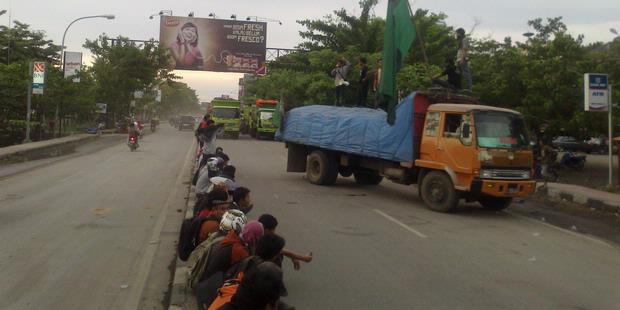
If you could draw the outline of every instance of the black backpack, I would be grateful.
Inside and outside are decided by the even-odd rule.
[[[192,251],[196,248],[197,244],[197,240],[200,230],[202,223],[208,219],[207,217],[193,217],[195,218],[185,219],[183,222],[181,227],[178,245],[178,252],[179,258],[183,261],[187,261]]]

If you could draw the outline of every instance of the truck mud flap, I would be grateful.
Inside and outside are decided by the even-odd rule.
[[[306,172],[307,160],[307,154],[308,156],[307,147],[291,143],[288,143],[287,146],[288,151],[287,164],[287,172]]]

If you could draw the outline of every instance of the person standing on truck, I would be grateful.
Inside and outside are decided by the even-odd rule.
[[[334,78],[335,83],[336,97],[335,106],[343,104],[342,99],[344,92],[345,88],[350,84],[346,79],[346,77],[349,71],[350,66],[350,62],[344,58],[342,58],[337,61],[335,68],[331,72],[331,74]]]
[[[367,61],[366,57],[360,57],[359,61],[360,67],[359,87],[358,94],[358,98],[357,107],[362,107],[366,106],[366,102],[368,94],[369,82],[369,77]]]
[[[453,57],[446,57],[446,64],[445,62],[446,67],[442,73],[432,78],[433,82],[438,84],[444,87],[449,88],[455,90],[459,90],[461,87],[461,75],[459,74]],[[447,82],[442,80],[438,80],[439,78],[447,76]]]
[[[376,67],[373,73],[373,92],[375,93],[374,104],[374,108],[377,109],[379,108],[380,101],[378,97],[378,92],[380,84],[382,68],[382,60],[380,57],[376,62]]]
[[[465,81],[465,85],[464,89],[472,91],[472,78],[471,73],[468,62],[469,60],[469,54],[470,44],[469,39],[466,37],[464,28],[458,28],[456,31],[456,36],[458,44],[457,61],[457,65],[460,71],[460,73],[463,77]]]

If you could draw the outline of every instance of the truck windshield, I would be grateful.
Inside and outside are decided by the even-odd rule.
[[[264,121],[268,121],[272,120],[273,116],[273,112],[269,111],[261,111],[260,114],[260,120]]]
[[[522,117],[518,115],[509,113],[493,111],[477,111],[475,114],[475,124],[478,146],[485,148],[500,148],[509,149],[529,147],[527,132]]]
[[[230,119],[239,118],[239,110],[235,108],[214,108],[213,110],[213,114],[215,118]]]

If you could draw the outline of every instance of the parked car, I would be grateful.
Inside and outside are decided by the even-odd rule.
[[[602,136],[603,137],[593,137],[586,141],[586,143],[590,146],[591,150],[591,152],[601,154],[607,154],[608,152],[609,141],[606,137]],[[618,151],[618,145],[613,145],[613,153],[617,153]]]
[[[552,140],[552,146],[557,149],[561,151],[578,152],[584,152],[589,153],[592,151],[593,147],[587,143],[580,141],[573,137],[567,136],[559,136]]]
[[[190,116],[180,116],[178,126],[179,131],[186,129],[194,130],[195,124],[195,122],[194,117]]]

